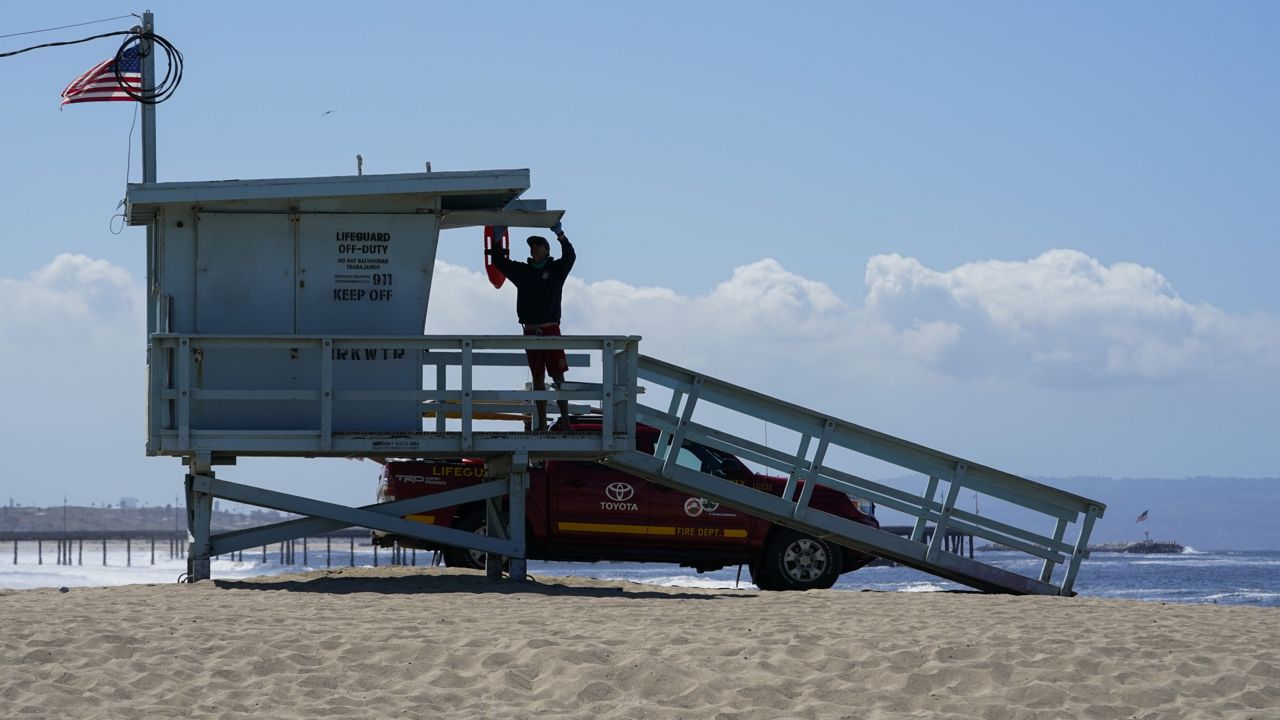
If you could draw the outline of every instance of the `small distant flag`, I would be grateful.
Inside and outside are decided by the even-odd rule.
[[[1148,518],[1148,514],[1149,510],[1144,510],[1136,519],[1135,523],[1140,523],[1146,521]]]
[[[130,101],[135,100],[124,90],[127,88],[137,94],[141,92],[141,65],[138,52],[138,45],[134,44],[125,50],[121,57],[120,69],[120,78],[117,79],[115,57],[98,64],[75,79],[62,92],[62,105],[84,102],[117,101]]]

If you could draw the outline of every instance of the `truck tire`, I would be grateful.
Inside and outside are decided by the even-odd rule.
[[[485,554],[471,549],[448,546],[442,552],[446,567],[476,569],[483,570],[485,566]],[[483,507],[471,511],[463,515],[452,527],[454,529],[481,534],[485,534],[486,518],[485,511]]]
[[[841,547],[789,528],[779,528],[768,544],[758,565],[758,573],[753,571],[753,581],[763,590],[794,590],[827,589],[833,586],[839,576],[843,561]]]

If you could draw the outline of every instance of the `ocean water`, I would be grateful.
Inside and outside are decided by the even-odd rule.
[[[1095,553],[1083,563],[1074,589],[1082,596],[1164,602],[1280,607],[1280,551],[1203,552],[1191,551],[1175,555],[1137,555],[1121,553]],[[123,547],[109,547],[107,567],[102,566],[101,552],[85,553],[85,565],[57,566],[47,548],[44,565],[37,564],[34,545],[29,550],[24,542],[16,566],[10,553],[0,554],[0,589],[175,583],[185,570],[185,560],[157,557],[155,566],[150,564],[150,553],[134,550],[130,568]],[[737,567],[703,574],[672,565],[631,563],[574,563],[530,561],[528,570],[532,576],[574,576],[632,581],[670,587],[737,588],[754,592],[745,567],[739,579]],[[963,591],[969,588],[912,569],[900,567],[869,567],[840,577],[835,589],[852,591],[919,592]],[[281,564],[278,552],[269,552],[265,563],[260,553],[245,553],[243,562],[217,558],[211,565],[214,578],[231,579],[326,568],[323,549],[309,553],[307,566]],[[1040,561],[1021,558],[1017,553],[979,552],[978,560],[1024,574],[1034,573]],[[336,544],[330,560],[333,567],[373,565],[373,552],[368,546],[358,547],[352,559],[344,543],[340,551]],[[432,553],[417,552],[418,565],[430,565]],[[388,565],[390,554],[382,550],[378,563]]]
[[[1122,553],[1095,553],[1083,563],[1074,588],[1080,596],[1166,602],[1247,605],[1280,607],[1280,551],[1206,552],[1190,551],[1174,555],[1138,555]],[[737,567],[703,574],[672,566],[628,563],[603,563],[588,565],[573,563],[530,563],[530,573],[553,575],[581,575],[603,579],[619,579],[663,585],[718,588],[753,587],[744,568],[739,582]],[[968,591],[968,587],[906,567],[869,567],[841,576],[834,588],[849,591],[921,592]],[[1017,553],[979,552],[974,559],[1025,575],[1038,574],[1039,562]],[[1060,568],[1054,579],[1062,577]]]

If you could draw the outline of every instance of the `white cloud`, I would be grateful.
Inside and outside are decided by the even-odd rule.
[[[134,347],[142,347],[145,310],[143,290],[126,269],[106,261],[81,255],[63,253],[25,279],[0,278],[0,338],[0,357],[6,354],[28,355],[33,348],[65,350],[69,345],[89,349],[114,344],[126,334]]]
[[[70,254],[60,254],[44,267],[24,278],[0,278],[0,419],[1,489],[21,502],[54,502],[66,494],[75,502],[102,501],[128,495],[158,499],[172,496],[174,477],[181,477],[172,462],[158,464],[145,458],[145,309],[143,289],[127,270],[108,261]],[[66,465],[70,470],[49,477],[51,464]],[[168,484],[155,480],[160,474],[170,479]]]
[[[914,258],[882,254],[867,261],[865,299],[860,307],[845,302],[828,285],[793,274],[771,258],[733,269],[732,276],[703,295],[686,296],[661,287],[638,287],[611,280],[592,282],[571,276],[565,290],[565,331],[573,334],[642,334],[642,351],[692,368],[725,373],[737,381],[771,383],[816,373],[835,383],[852,378],[902,384],[933,378],[986,379],[1051,387],[1085,387],[1174,382],[1212,374],[1270,372],[1280,365],[1280,320],[1270,316],[1240,317],[1180,298],[1157,270],[1132,263],[1104,264],[1078,251],[1054,250],[1028,261],[977,261],[946,271],[930,269]],[[429,327],[431,332],[511,332],[514,324],[514,288],[493,291],[480,273],[439,262]]]
[[[1078,251],[1054,250],[1027,261],[975,261],[947,271],[928,268],[917,259],[893,255],[873,256],[866,265],[866,294],[861,306],[851,304],[825,284],[791,273],[775,260],[765,259],[734,269],[731,276],[702,295],[683,295],[664,287],[638,287],[612,280],[590,281],[572,275],[565,289],[565,330],[570,333],[643,335],[642,351],[681,364],[764,386],[818,374],[827,379],[898,383],[944,378],[993,379],[1047,386],[1088,386],[1177,381],[1218,373],[1273,373],[1280,364],[1280,320],[1270,316],[1236,317],[1210,305],[1183,300],[1157,270],[1132,263],[1106,265]],[[11,373],[18,356],[40,364],[69,349],[100,358],[121,347],[134,359],[143,342],[143,289],[125,268],[81,255],[63,254],[25,279],[0,279],[0,357]],[[440,261],[436,269],[428,331],[434,333],[515,333],[514,287],[494,291],[481,273]]]
[[[0,278],[0,373],[6,396],[25,408],[23,424],[35,417],[46,418],[51,429],[75,417],[116,416],[129,398],[142,398],[145,374],[145,307],[143,290],[126,269],[104,260],[62,253],[45,266],[23,279]],[[140,427],[144,419],[138,416],[135,424]],[[0,421],[14,421],[11,414]]]
[[[1133,263],[1106,265],[1076,250],[1053,250],[1027,261],[977,261],[946,271],[932,270],[913,258],[885,254],[871,258],[866,269],[866,311],[889,324],[905,349],[937,372],[962,377],[1018,377],[1041,385],[1092,385],[1137,382],[1167,382],[1226,372],[1275,370],[1280,359],[1280,320],[1268,316],[1242,317],[1230,315],[1210,305],[1182,300],[1159,271]]]
[[[881,361],[881,353],[852,351],[877,333],[890,340],[892,335],[868,322],[861,311],[847,306],[828,285],[792,274],[771,258],[734,269],[731,276],[704,295],[687,296],[663,287],[637,287],[613,280],[589,281],[570,275],[564,294],[564,332],[575,334],[642,335],[641,352],[734,381],[777,390],[780,380],[791,384],[811,366],[822,369],[824,375],[860,372]],[[438,262],[427,329],[431,332],[513,332],[515,323],[515,290],[508,285],[500,291],[493,290],[481,273]]]

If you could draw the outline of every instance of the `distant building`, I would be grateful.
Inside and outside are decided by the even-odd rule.
[[[137,509],[139,506],[139,501],[137,498],[129,497],[122,497],[120,500],[120,509]]]

